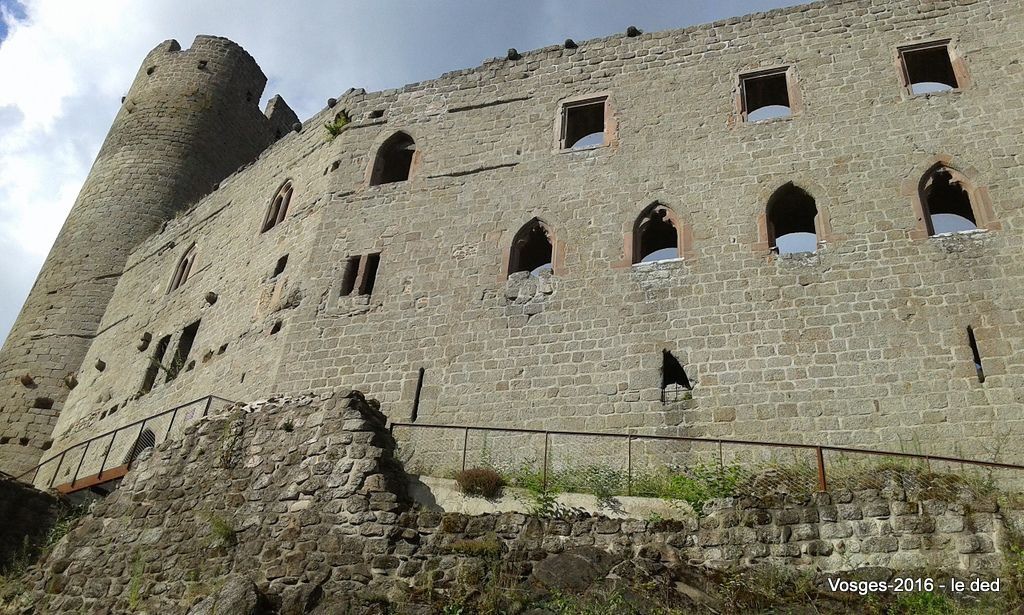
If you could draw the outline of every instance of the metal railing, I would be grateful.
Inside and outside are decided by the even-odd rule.
[[[679,459],[698,460],[721,472],[746,465],[757,469],[745,474],[750,481],[761,480],[763,486],[786,486],[788,491],[823,492],[833,488],[868,488],[879,481],[885,469],[901,472],[907,488],[934,493],[936,489],[971,490],[979,484],[949,477],[972,469],[984,471],[988,486],[994,487],[996,471],[1008,471],[1015,491],[1024,486],[1024,465],[955,457],[836,446],[733,439],[641,434],[395,422],[389,428],[402,447],[407,444],[413,446],[413,462],[432,461],[427,472],[467,470],[470,454],[475,455],[474,465],[510,467],[518,461],[536,470],[536,457],[540,458],[539,480],[544,491],[549,487],[549,474],[559,468],[552,460],[553,439],[568,439],[559,449],[569,461],[560,466],[617,467],[624,475],[623,495],[634,495],[637,472],[651,472],[652,462],[665,466],[685,466]],[[402,439],[395,436],[395,430],[448,430],[450,437],[438,436],[432,439]],[[461,457],[455,464],[447,463],[454,455]],[[616,441],[620,450],[608,453]],[[471,435],[483,441],[471,444]],[[642,447],[644,455],[638,460],[637,452]],[[491,441],[488,451],[488,436],[500,438]],[[685,443],[687,450],[678,450]]]
[[[21,481],[35,484],[41,470],[55,464],[47,482],[47,489],[53,488],[56,483],[65,487],[65,491],[70,492],[122,476],[130,469],[135,458],[142,449],[140,443],[145,442],[149,447],[167,439],[176,426],[181,430],[187,424],[207,416],[215,402],[222,402],[230,406],[236,402],[214,395],[208,395],[133,422],[118,427],[78,443],[49,458],[17,477]],[[57,483],[63,469],[66,476],[72,467],[76,468],[67,483]],[[109,466],[112,452],[115,460],[123,450],[122,462]],[[152,437],[152,442],[142,439],[148,427]],[[185,415],[184,421],[177,421],[180,415]],[[122,437],[119,443],[119,436],[128,436],[127,441]],[[202,415],[197,413],[201,407]]]

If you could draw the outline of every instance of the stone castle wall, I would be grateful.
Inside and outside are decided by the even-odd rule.
[[[684,588],[711,572],[772,565],[789,567],[792,573],[824,571],[836,576],[866,574],[885,580],[894,571],[927,570],[993,579],[1003,564],[1008,523],[1020,523],[1020,511],[1002,509],[994,500],[950,501],[909,499],[895,481],[880,490],[849,491],[805,497],[726,498],[707,503],[703,517],[687,516],[680,520],[618,519],[574,513],[548,518],[515,513],[466,515],[410,504],[407,477],[394,458],[395,443],[385,426],[386,417],[358,393],[342,392],[241,405],[190,428],[183,438],[169,440],[143,456],[115,493],[98,502],[25,578],[32,589],[10,606],[42,613],[100,609],[110,612],[202,613],[208,597],[239,576],[280,613],[374,612],[365,603],[384,600],[408,613],[431,612],[424,603],[452,604],[494,581],[517,587],[581,594],[592,584],[628,579],[665,593],[667,607],[719,598]],[[489,570],[500,553],[503,573],[497,581]]]
[[[54,427],[71,389],[101,371],[96,358],[83,370],[83,360],[93,341],[120,325],[117,321],[100,324],[131,253],[165,221],[210,191],[220,179],[256,157],[285,128],[275,124],[295,116],[282,105],[276,117],[263,116],[257,105],[267,79],[252,58],[241,47],[225,39],[201,36],[184,52],[175,40],[164,42],[148,54],[123,102],[87,179],[0,354],[0,468],[16,475],[30,469],[50,446]],[[187,246],[168,245],[163,249],[184,250]],[[90,394],[90,401],[98,404],[100,395]]]
[[[61,416],[55,448],[211,392],[242,401],[268,394],[354,386],[381,400],[382,410],[392,421],[411,418],[420,368],[424,370],[418,421],[647,432],[861,446],[1019,460],[1022,402],[1021,237],[1024,176],[1019,161],[1022,72],[1013,61],[1024,45],[1019,3],[853,0],[807,5],[675,31],[584,42],[576,49],[552,47],[382,93],[349,92],[281,141],[132,253]],[[913,203],[916,183],[940,159],[988,191],[995,225],[987,231],[947,237],[921,238]],[[769,252],[758,230],[770,194],[790,181],[810,192],[829,228],[823,248],[812,257],[776,257]],[[911,98],[900,83],[895,49],[908,43],[947,38],[962,60],[970,80],[959,92]],[[682,260],[627,267],[624,240],[641,210],[656,200],[674,209],[693,237]],[[781,65],[791,66],[803,107],[790,119],[754,124],[742,122],[734,105],[739,74]],[[617,127],[610,146],[579,152],[557,151],[558,104],[568,98],[606,93]],[[514,233],[533,216],[548,222],[562,251],[556,275],[542,283],[505,280],[504,255]],[[140,335],[158,339],[202,318],[189,372],[138,397],[151,349],[137,350]],[[399,129],[415,138],[417,155],[410,181],[369,187],[367,171],[378,147]],[[338,296],[347,257],[381,252],[375,290],[369,299]],[[675,352],[695,384],[692,401],[660,401],[661,352]],[[165,292],[181,249],[196,242],[200,272],[175,294]],[[295,186],[291,214],[265,234],[260,227],[274,193],[289,178]],[[973,326],[988,378],[978,383],[966,332]],[[354,121],[332,140],[321,125],[345,109]],[[286,272],[271,280],[274,264],[288,253]]]

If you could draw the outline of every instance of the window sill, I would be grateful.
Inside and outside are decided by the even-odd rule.
[[[610,147],[608,143],[606,143],[599,145],[595,145],[577,148],[561,148],[554,151],[558,154],[574,153],[589,152],[602,149]]]
[[[798,114],[794,114],[782,117],[768,118],[760,120],[755,120],[751,121],[744,117],[743,121],[743,125],[760,126],[786,122],[794,120]]]
[[[928,99],[934,97],[953,96],[961,94],[965,91],[961,88],[958,88],[940,92],[933,92],[917,94],[913,93],[906,85],[903,90],[905,99]]]
[[[949,232],[930,235],[927,239],[939,241],[952,239],[969,238],[980,238],[988,234],[990,231],[984,228],[977,228],[977,229]]]
[[[652,268],[660,264],[669,264],[682,263],[686,261],[686,259],[682,257],[675,257],[677,258],[663,259],[645,262],[633,263],[630,267],[640,269],[647,268]]]

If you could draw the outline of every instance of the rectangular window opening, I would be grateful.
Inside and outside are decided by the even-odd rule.
[[[361,256],[352,256],[347,259],[345,270],[343,274],[342,283],[339,296],[347,296],[351,294],[355,287],[356,278],[358,274]]]
[[[979,383],[984,383],[985,379],[981,356],[973,329],[974,328],[968,325],[967,330],[969,343],[972,351],[974,364],[976,371]]]
[[[142,385],[140,389],[140,393],[145,394],[151,392],[154,386],[171,339],[170,335],[162,337],[158,342],[153,354],[147,367]]]
[[[171,364],[166,371],[168,371],[166,381],[169,382],[175,379],[185,366],[197,334],[201,321],[197,321],[184,328]]]
[[[573,103],[563,106],[562,129],[560,148],[565,149],[579,149],[606,145],[605,120],[606,98],[601,98],[578,103]]]
[[[288,260],[288,256],[287,254],[278,259],[272,277],[277,277],[285,271],[287,264]]]
[[[949,51],[948,41],[904,47],[899,50],[903,71],[904,80],[911,93],[916,95],[937,93],[949,91],[959,88],[959,84]]]
[[[755,122],[785,117],[792,115],[792,109],[788,83],[787,69],[777,69],[772,71],[756,73],[741,76],[742,114],[746,121]]]
[[[371,295],[375,284],[375,280],[380,260],[380,253],[366,255],[365,267],[359,287],[359,295]]]

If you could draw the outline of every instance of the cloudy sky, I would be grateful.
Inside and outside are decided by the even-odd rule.
[[[187,48],[196,34],[223,35],[241,44],[255,57],[270,80],[262,101],[279,92],[304,120],[320,109],[328,98],[355,86],[376,91],[430,78],[449,70],[474,66],[515,46],[522,51],[558,43],[568,37],[583,40],[624,31],[629,24],[650,31],[675,28],[800,2],[790,0],[519,0],[512,2],[469,0],[302,0],[298,2],[247,0],[0,0],[0,263],[0,340],[5,339],[40,267],[87,174],[88,169],[144,55],[160,41],[173,37]]]

